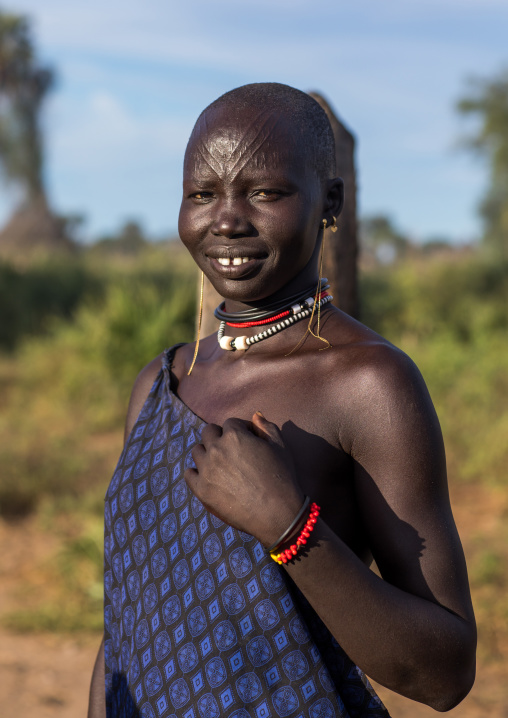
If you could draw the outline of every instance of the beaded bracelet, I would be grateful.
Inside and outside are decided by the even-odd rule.
[[[320,512],[320,507],[315,502],[311,504],[309,517],[305,525],[297,539],[295,544],[292,545],[287,549],[277,554],[270,552],[270,556],[277,564],[286,564],[295,557],[301,546],[306,544],[310,534],[313,530]]]
[[[305,512],[310,502],[310,498],[306,495],[304,502],[300,510],[295,518],[291,524],[284,532],[278,540],[267,549],[266,549],[268,553],[272,554],[291,534],[294,529],[298,524]]]

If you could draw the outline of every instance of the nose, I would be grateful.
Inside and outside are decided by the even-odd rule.
[[[252,235],[254,229],[240,203],[236,202],[219,202],[216,207],[216,212],[210,229],[213,235],[218,236],[223,236],[228,238],[232,238]]]

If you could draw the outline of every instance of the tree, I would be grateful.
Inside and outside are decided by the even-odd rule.
[[[53,70],[40,64],[35,51],[29,19],[23,16],[7,13],[0,10],[0,171],[6,181],[21,189],[23,202],[0,234],[0,257],[23,262],[28,261],[37,254],[74,251],[75,246],[70,236],[73,222],[66,218],[55,216],[49,207],[44,179],[44,152],[41,120],[43,103],[54,83],[55,76]]]
[[[405,254],[410,245],[409,240],[397,231],[390,218],[383,215],[374,215],[362,219],[360,225],[360,231],[362,250],[365,254],[374,257],[374,259],[382,264],[388,264],[401,257]]]
[[[116,235],[102,237],[93,245],[92,249],[95,253],[116,254],[127,256],[134,256],[141,253],[150,245],[140,224],[135,220],[128,220]]]
[[[36,200],[46,200],[43,172],[43,140],[41,128],[41,111],[44,100],[54,83],[54,72],[49,68],[40,65],[35,52],[29,20],[25,17],[0,11],[0,167],[6,179],[21,186],[27,205]]]
[[[479,208],[484,222],[484,242],[499,257],[508,258],[508,69],[497,77],[490,80],[478,78],[470,80],[468,93],[457,104],[457,111],[463,115],[476,117],[479,122],[478,130],[463,141],[465,146],[487,160],[490,174],[488,188]]]
[[[358,317],[359,312],[358,289],[358,242],[355,152],[355,138],[352,132],[344,125],[325,98],[317,92],[308,93],[319,103],[326,113],[330,122],[334,136],[337,174],[344,180],[345,197],[343,210],[338,220],[338,231],[334,235],[329,228],[324,232],[324,274],[329,280],[335,305],[353,317]]]

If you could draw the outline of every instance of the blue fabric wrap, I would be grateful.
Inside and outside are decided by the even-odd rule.
[[[106,494],[105,509],[105,598],[104,603],[107,718],[288,718],[388,718],[388,713],[359,668],[349,659],[283,569],[272,560],[256,539],[227,525],[209,513],[186,486],[184,470],[193,465],[191,453],[205,425],[171,390],[170,370],[174,348],[165,352],[163,365],[127,441]]]

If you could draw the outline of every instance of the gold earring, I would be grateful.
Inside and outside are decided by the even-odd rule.
[[[333,223],[330,228],[333,233],[337,232],[338,228],[335,216],[332,216],[333,220]]]
[[[188,372],[188,376],[190,376],[197,358],[199,346],[201,329],[203,308],[204,288],[204,273],[202,270],[201,274],[200,299],[197,333],[196,344],[193,359],[190,368]]]
[[[323,226],[323,230],[325,230],[327,227],[327,221],[328,220],[324,219],[322,221]]]

